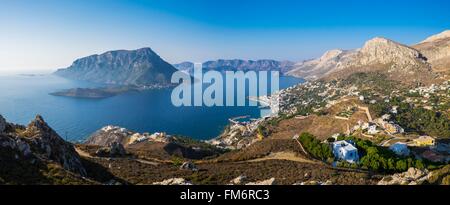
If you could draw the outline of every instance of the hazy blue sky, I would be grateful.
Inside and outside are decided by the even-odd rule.
[[[428,36],[450,28],[450,0],[410,0],[406,1],[378,0],[331,0],[327,1],[249,0],[140,0],[136,1],[90,0],[0,0],[0,73],[24,72],[31,69],[40,70],[50,70],[68,66],[77,58],[116,49],[134,49],[142,47],[150,47],[172,64],[184,61],[201,62],[207,60],[222,58],[270,59],[298,61],[319,56],[327,50],[337,48],[349,49],[361,47],[366,40],[376,36],[383,36],[407,44],[419,42]]]

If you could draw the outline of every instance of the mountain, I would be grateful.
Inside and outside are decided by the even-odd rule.
[[[326,52],[321,58],[296,64],[294,69],[287,73],[297,77],[303,77],[307,79],[312,79],[329,78],[327,79],[343,78],[357,72],[379,72],[387,75],[387,77],[393,80],[398,80],[407,84],[420,82],[425,83],[433,81],[436,76],[432,73],[431,66],[424,55],[414,48],[383,38],[377,37],[366,42],[361,49],[349,51],[334,50]]]
[[[327,74],[332,71],[344,60],[350,58],[347,57],[356,53],[353,51],[345,51],[335,49],[337,50],[332,50],[328,51],[319,58],[317,59],[309,60],[298,63],[293,66],[295,68],[286,73],[290,75],[304,78],[308,80],[314,80],[319,78]]]
[[[450,29],[441,33],[434,35],[430,37],[418,44],[413,46],[414,48],[418,50],[425,55],[428,60],[428,62],[432,64],[433,69],[438,72],[450,72]]]
[[[288,61],[264,60],[245,60],[237,59],[229,60],[219,59],[221,60],[209,61],[205,62],[201,65],[204,71],[213,70],[221,72],[230,71],[279,71],[283,74],[287,72],[293,68],[294,64],[295,63]],[[178,69],[184,71],[188,73],[193,74],[194,68],[194,64],[190,62],[185,62],[173,65]]]
[[[194,71],[194,63],[190,62],[183,62],[181,63],[172,65],[175,67],[175,68],[181,71],[183,71],[191,75],[193,75]]]
[[[87,171],[83,165],[80,157],[75,150],[73,145],[65,141],[45,122],[41,116],[38,116],[27,126],[16,125],[8,122],[0,115],[0,184],[44,184],[81,183],[85,184],[90,183],[81,177],[87,176]]]
[[[55,74],[66,78],[105,84],[126,85],[170,85],[171,75],[178,70],[165,61],[152,50],[149,48],[142,48],[135,50],[123,50],[111,51],[98,55],[93,55],[76,60],[70,67],[56,71]]]
[[[230,60],[225,60],[221,59],[221,60],[212,61],[208,61],[203,64],[203,69],[207,70],[228,71],[279,71],[282,73],[284,73],[291,69],[294,63],[287,61],[263,60],[255,60],[257,61],[249,60],[242,60],[238,59]]]

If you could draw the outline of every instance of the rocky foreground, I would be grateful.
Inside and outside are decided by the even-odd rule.
[[[165,185],[217,184],[244,185],[264,185],[281,184],[314,185],[349,184],[406,184],[400,178],[405,176],[394,175],[391,179],[364,171],[339,168],[334,168],[323,163],[313,160],[302,154],[300,148],[291,140],[263,140],[241,150],[229,151],[215,148],[208,144],[179,137],[166,135],[162,133],[150,134],[142,134],[133,132],[123,128],[109,126],[98,131],[84,144],[75,145],[65,141],[54,131],[47,124],[40,115],[27,126],[16,125],[7,122],[0,116],[0,184],[113,184],[117,185],[130,184]],[[449,177],[441,177],[448,174],[448,167],[446,172],[441,171],[440,176],[431,175],[427,178],[413,176],[415,180],[419,180],[418,184],[446,181]],[[407,184],[414,184],[410,178]],[[434,177],[434,181],[428,180]]]

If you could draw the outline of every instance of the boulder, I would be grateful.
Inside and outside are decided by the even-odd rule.
[[[242,175],[240,176],[239,176],[235,178],[230,181],[230,185],[239,185],[244,184],[244,182],[247,178],[246,176]]]

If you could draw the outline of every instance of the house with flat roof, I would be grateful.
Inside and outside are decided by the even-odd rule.
[[[336,159],[337,159],[349,162],[350,163],[355,163],[359,161],[359,157],[357,148],[351,143],[348,141],[342,140],[344,141],[338,141],[333,143],[333,153]]]
[[[436,143],[435,138],[428,136],[420,136],[420,137],[413,140],[415,145],[418,146],[434,146]]]

